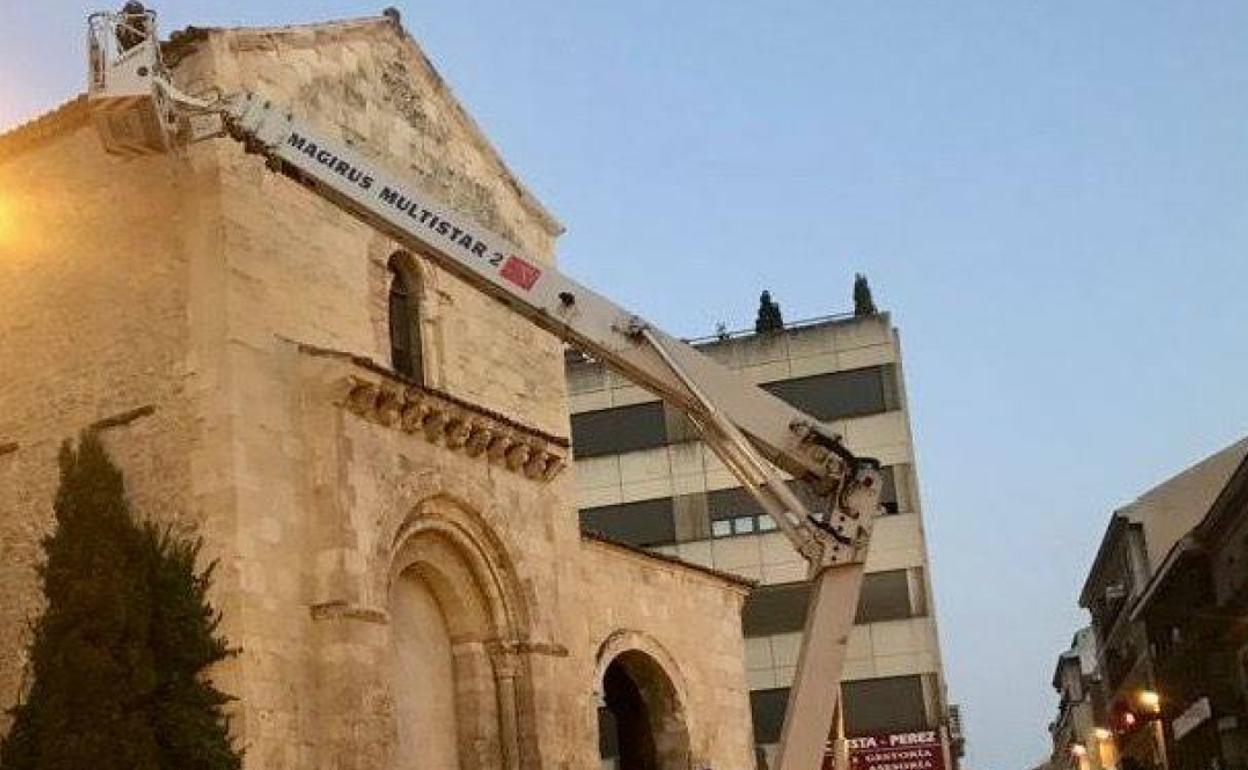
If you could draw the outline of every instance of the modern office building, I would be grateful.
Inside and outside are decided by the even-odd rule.
[[[898,333],[886,313],[864,313],[792,323],[774,331],[725,333],[693,342],[705,353],[744,374],[786,401],[835,426],[856,453],[881,459],[885,470],[884,515],[876,522],[856,627],[851,637],[843,682],[844,732],[849,737],[935,730],[943,744],[946,767],[960,752],[961,736],[950,730],[950,712],[943,672]],[[758,581],[743,613],[749,686],[756,742],[769,760],[777,742],[800,645],[808,594],[804,564],[770,519],[703,442],[683,415],[594,361],[573,353],[568,356],[573,442],[582,527],[613,539]]]

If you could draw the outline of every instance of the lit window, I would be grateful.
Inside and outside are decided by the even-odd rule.
[[[769,532],[777,529],[777,522],[769,515],[764,515],[759,518],[759,531],[764,532]]]
[[[727,520],[714,520],[711,525],[712,535],[714,537],[725,537],[731,535],[731,522]]]
[[[733,520],[733,531],[737,534],[745,534],[755,531],[755,521],[754,517],[738,517]]]

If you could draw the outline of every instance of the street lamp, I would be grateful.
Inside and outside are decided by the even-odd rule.
[[[1074,760],[1074,767],[1078,770],[1090,770],[1088,750],[1084,744],[1071,742],[1068,749]]]
[[[1117,757],[1117,745],[1114,739],[1114,734],[1111,730],[1104,727],[1096,726],[1093,730],[1093,734],[1096,740],[1096,754],[1100,768],[1113,768],[1118,764]]]
[[[1156,746],[1162,768],[1169,768],[1169,763],[1165,738],[1164,727],[1160,718],[1161,710],[1161,697],[1157,691],[1147,689],[1138,691],[1136,698],[1141,710],[1153,717]]]

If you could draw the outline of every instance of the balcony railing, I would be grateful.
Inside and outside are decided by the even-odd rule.
[[[684,339],[686,343],[697,346],[706,344],[710,344],[755,336],[759,334],[753,327],[749,328],[719,332],[701,337]],[[787,323],[783,327],[784,331],[790,331],[817,326],[828,323],[855,319],[855,314],[848,312],[846,313],[834,314],[799,320]]]

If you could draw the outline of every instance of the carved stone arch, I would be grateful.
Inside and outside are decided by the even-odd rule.
[[[600,692],[605,671],[610,662],[624,652],[633,650],[642,652],[654,659],[670,680],[682,704],[686,702],[687,685],[684,675],[674,656],[654,637],[642,631],[621,629],[612,633],[600,644],[596,654],[595,692]]]
[[[597,653],[594,684],[600,730],[617,730],[619,741],[605,740],[600,731],[600,747],[618,746],[619,753],[615,758],[622,770],[688,770],[692,756],[687,714],[687,690],[686,681],[675,659],[656,639],[639,631],[621,630],[612,634],[601,644]]]
[[[471,601],[474,609],[479,609],[484,624],[474,632],[484,641],[514,642],[527,637],[528,616],[514,571],[497,535],[462,503],[451,496],[443,494],[427,498],[416,506],[394,532],[389,542],[385,584],[387,590],[397,576],[408,569],[419,568],[429,575],[439,590],[465,589],[464,598]]]
[[[441,472],[431,470],[410,475],[401,483],[397,504],[391,509],[383,512],[378,522],[378,537],[374,545],[371,576],[365,589],[367,602],[376,604],[385,602],[404,542],[423,531],[432,530],[440,531],[461,547],[482,584],[491,587],[492,595],[501,598],[497,628],[500,638],[507,641],[527,640],[530,634],[530,613],[505,545],[491,523],[502,519],[502,513],[487,489],[476,484],[458,484],[452,490]]]
[[[426,320],[437,320],[437,300],[439,289],[438,282],[439,276],[437,270],[430,261],[426,254],[395,245],[389,249],[385,262],[388,269],[401,269],[412,283],[417,292],[417,298],[421,305]]]
[[[391,610],[396,712],[401,768],[429,766],[428,761],[472,769],[517,766],[521,730],[517,694],[529,674],[522,658],[517,655],[518,641],[527,638],[529,614],[503,544],[480,514],[469,504],[446,493],[438,492],[425,496],[403,514],[383,522],[377,573],[380,584],[373,588]],[[429,654],[445,659],[443,669],[430,669],[420,645],[433,644]],[[445,749],[437,760],[429,758],[430,743]]]

